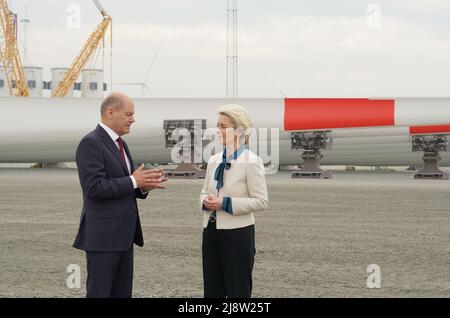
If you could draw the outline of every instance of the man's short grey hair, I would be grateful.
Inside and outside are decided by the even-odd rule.
[[[113,107],[116,111],[122,109],[124,106],[124,99],[122,96],[114,94],[111,94],[102,102],[100,110],[102,116],[105,115],[106,111],[108,107]]]

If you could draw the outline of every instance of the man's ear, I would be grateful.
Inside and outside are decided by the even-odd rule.
[[[113,107],[108,107],[106,110],[106,114],[107,118],[111,120],[113,116],[113,111],[114,113]]]

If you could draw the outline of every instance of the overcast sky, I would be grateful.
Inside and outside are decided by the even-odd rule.
[[[283,93],[290,97],[385,97],[408,96],[450,96],[450,1],[446,0],[343,0],[238,0],[239,82],[239,97],[282,97]],[[113,18],[113,82],[139,82],[143,80],[147,68],[158,46],[162,45],[148,81],[151,91],[146,97],[225,97],[226,35],[226,0],[100,0],[105,9]],[[50,80],[50,67],[68,67],[87,38],[101,20],[101,16],[91,0],[9,0],[10,7],[22,18],[27,5],[31,22],[29,36],[30,64],[45,67],[44,80]],[[73,4],[80,8],[80,27],[71,27],[75,12]],[[136,97],[140,96],[140,89],[127,87],[115,87]]]

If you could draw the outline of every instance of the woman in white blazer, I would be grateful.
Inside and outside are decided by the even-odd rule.
[[[228,297],[235,297],[246,298],[251,297],[252,287],[252,275],[255,252],[255,243],[254,212],[268,209],[268,196],[263,163],[259,157],[247,149],[250,130],[252,123],[245,108],[239,105],[229,104],[218,108],[218,120],[217,124],[219,141],[224,145],[224,151],[211,156],[208,162],[203,188],[199,199],[201,208],[203,212],[203,239],[202,246],[204,289],[205,298]]]

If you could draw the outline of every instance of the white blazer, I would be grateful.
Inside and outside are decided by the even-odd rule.
[[[231,167],[224,170],[223,186],[218,193],[216,186],[217,182],[213,179],[217,167],[222,161],[223,152],[211,156],[208,162],[203,188],[199,197],[200,209],[202,209],[204,199],[208,195],[215,197],[231,197],[233,215],[225,211],[221,210],[216,211],[216,225],[217,229],[233,229],[245,227],[255,223],[253,211],[254,212],[268,209],[268,195],[265,177],[264,166],[261,159],[255,154],[247,149],[245,149],[236,160],[231,160]],[[206,228],[212,211],[203,211],[203,227]]]

